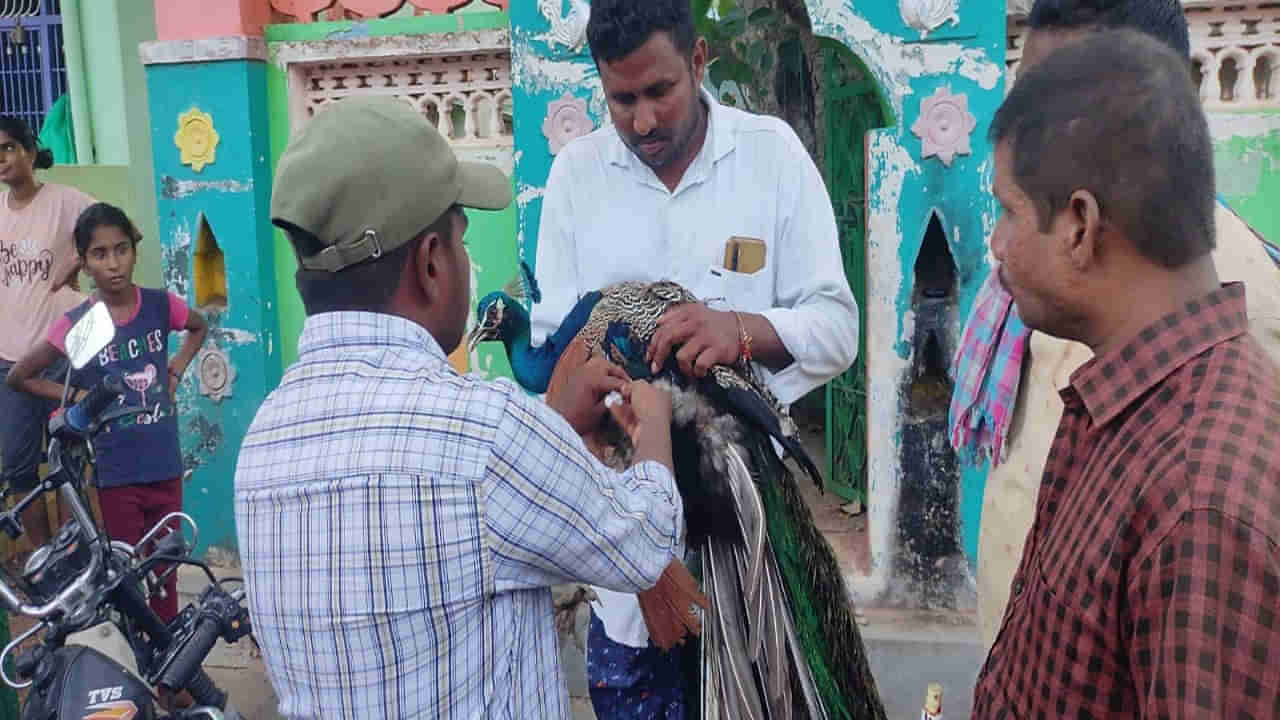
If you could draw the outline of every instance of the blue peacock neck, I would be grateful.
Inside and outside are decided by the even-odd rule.
[[[501,336],[516,381],[523,388],[534,393],[545,393],[560,356],[585,325],[601,296],[600,291],[593,291],[580,299],[555,331],[540,346],[533,346],[530,315],[519,302],[509,301],[507,329]]]
[[[507,331],[503,333],[501,338],[509,360],[515,380],[526,390],[536,393],[541,393],[545,391],[555,364],[555,358],[548,358],[543,346],[533,348],[530,316],[523,306],[513,300],[508,306]]]

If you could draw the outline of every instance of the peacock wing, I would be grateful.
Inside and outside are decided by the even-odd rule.
[[[708,376],[699,383],[700,389],[726,412],[739,418],[749,425],[773,438],[801,468],[819,488],[823,488],[823,477],[816,463],[800,441],[799,434],[793,422],[769,392],[735,369],[725,366],[716,366]]]

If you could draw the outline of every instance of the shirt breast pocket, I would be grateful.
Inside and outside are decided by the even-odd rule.
[[[717,309],[728,309],[744,312],[760,312],[773,306],[773,290],[772,267],[766,266],[752,273],[735,272],[715,265],[709,267],[700,285],[698,295],[702,299]]]

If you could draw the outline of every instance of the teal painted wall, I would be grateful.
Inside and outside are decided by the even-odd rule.
[[[955,301],[948,317],[947,362],[976,293],[989,270],[986,239],[994,227],[997,207],[989,192],[992,168],[986,129],[1003,96],[1006,19],[1004,1],[972,0],[957,3],[958,22],[948,22],[928,33],[927,38],[904,22],[898,2],[867,3],[850,0],[806,0],[815,34],[836,39],[860,57],[881,85],[897,125],[870,133],[867,138],[868,176],[868,303],[864,309],[868,370],[869,511],[872,570],[868,577],[853,579],[854,593],[862,600],[920,604],[920,587],[910,588],[913,579],[898,577],[900,567],[911,564],[899,539],[899,503],[913,482],[919,482],[900,455],[907,405],[902,391],[921,361],[913,349],[916,327],[914,268],[931,216],[938,213],[956,271]],[[941,87],[964,97],[977,125],[969,136],[969,154],[957,155],[949,168],[936,157],[923,158],[921,140],[911,130],[921,116],[924,101]],[[971,570],[976,564],[986,466],[961,465],[958,503],[960,546]],[[957,587],[957,602],[966,603],[967,588]]]
[[[199,554],[208,550],[233,551],[236,546],[232,508],[234,468],[241,441],[264,396],[279,382],[280,372],[274,258],[269,220],[270,154],[267,112],[266,67],[262,61],[235,61],[151,66],[147,69],[156,173],[161,191],[157,196],[166,285],[194,306],[193,257],[202,216],[206,219],[225,258],[228,301],[225,307],[198,307],[211,323],[209,340],[190,368],[178,394],[184,463],[192,473],[184,486],[184,505],[200,526]],[[179,115],[194,107],[210,114],[220,138],[215,161],[198,173],[180,163],[179,151],[173,141]],[[218,402],[198,393],[201,365],[210,349],[225,353],[235,374],[230,396]]]
[[[275,55],[282,43],[319,43],[341,38],[357,37],[388,38],[504,28],[508,25],[508,13],[494,11],[474,2],[465,12],[451,15],[430,15],[415,17],[403,11],[395,17],[359,22],[351,21],[269,25],[265,32],[272,58],[268,64],[267,87],[270,111],[271,167],[273,172],[279,157],[287,145],[291,129],[287,70]],[[470,222],[467,237],[473,268],[472,289],[475,299],[515,278],[518,271],[516,245],[516,213],[514,207],[500,212],[467,211]],[[279,313],[280,362],[285,369],[297,359],[296,345],[305,319],[305,312],[294,282],[297,265],[293,251],[284,235],[276,231],[271,240],[274,256]],[[510,377],[510,367],[500,346],[485,343],[470,357],[470,368],[486,375]]]
[[[1214,129],[1214,159],[1218,192],[1231,208],[1274,245],[1280,246],[1280,111],[1230,115],[1210,113],[1211,125]]]
[[[511,4],[512,54],[514,89],[514,128],[516,147],[520,149],[515,168],[515,179],[517,194],[517,232],[520,255],[532,268],[535,264],[537,236],[541,212],[542,196],[553,159],[542,127],[549,103],[567,94],[587,101],[588,111],[596,127],[609,120],[597,71],[586,46],[575,49],[549,39],[550,23],[533,2],[517,2]]]

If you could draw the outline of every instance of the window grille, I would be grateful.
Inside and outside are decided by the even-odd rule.
[[[339,60],[308,65],[302,71],[302,94],[307,117],[313,116],[325,104],[350,96],[386,95],[401,98],[427,117],[454,146],[508,147],[513,145],[512,104],[509,51],[487,50],[462,54],[432,55],[389,59]]]
[[[1280,2],[1274,0],[1267,2],[1240,0],[1183,0],[1190,31],[1193,76],[1206,109],[1272,109],[1280,106]],[[1006,65],[1007,88],[1011,86],[1016,77],[1027,29],[1025,17],[1015,13],[1009,17]]]
[[[60,12],[60,0],[18,0],[0,6],[5,12],[0,17],[0,112],[22,118],[38,133],[41,128],[48,110],[67,90],[66,62],[63,47],[63,30]]]

